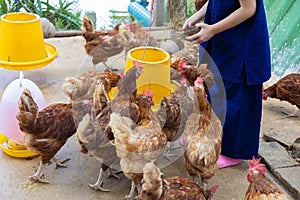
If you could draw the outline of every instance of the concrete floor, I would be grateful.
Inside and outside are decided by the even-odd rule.
[[[54,169],[54,165],[50,165],[45,168],[45,178],[50,182],[47,185],[29,182],[28,177],[34,173],[38,166],[39,161],[38,157],[27,159],[12,158],[0,150],[0,199],[23,199],[38,200],[43,199],[47,200],[58,199],[72,200],[89,199],[122,199],[129,191],[131,183],[123,174],[120,174],[121,180],[111,179],[105,181],[103,187],[111,189],[111,192],[98,192],[93,190],[88,187],[88,183],[94,183],[97,178],[100,164],[92,157],[80,153],[78,143],[73,136],[62,149],[58,152],[58,158],[70,157],[72,159],[66,163],[67,168]],[[60,38],[48,39],[47,41],[55,45],[59,51],[58,57],[50,64],[43,68],[23,72],[25,77],[36,83],[42,91],[48,104],[55,102],[68,102],[67,98],[62,92],[61,87],[66,77],[71,76],[76,76],[87,70],[92,68],[91,60],[85,53],[83,46],[84,42],[81,37],[72,37],[70,38]],[[243,199],[248,185],[246,178],[248,163],[245,161],[240,165],[219,170],[209,185],[219,184],[219,188],[216,193],[214,199],[223,200],[235,199],[239,200]],[[178,157],[180,158],[172,162],[162,170],[166,177],[178,175],[187,176],[183,163],[183,157]],[[8,84],[19,76],[19,72],[4,69],[0,69],[0,97]],[[124,56],[120,56],[109,60],[114,66],[122,69],[124,65]],[[267,175],[275,181],[270,173]],[[285,189],[278,185],[283,190]]]

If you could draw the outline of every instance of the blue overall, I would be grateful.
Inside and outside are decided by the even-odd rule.
[[[263,0],[256,0],[257,4],[256,13],[252,17],[240,24],[221,33],[217,34],[206,43],[200,45],[200,53],[204,47],[213,62],[209,64],[216,78],[216,83],[210,91],[209,97],[214,110],[223,123],[223,133],[222,150],[221,154],[232,158],[249,159],[253,156],[257,157],[258,153],[260,128],[262,109],[262,83],[268,80],[271,75],[270,50],[268,32]],[[205,17],[205,23],[209,24],[213,24],[223,19],[240,7],[239,0],[209,0],[207,11]],[[199,53],[199,60],[207,63],[207,59],[202,58],[203,54]]]

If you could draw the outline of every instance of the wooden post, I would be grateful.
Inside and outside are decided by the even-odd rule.
[[[171,35],[171,39],[178,45],[181,50],[184,46],[182,39],[178,33],[178,31],[182,30],[182,27],[184,23],[187,18],[187,0],[169,0],[169,11],[171,27],[172,28]]]
[[[173,30],[181,30],[183,25],[183,24],[187,18],[187,0],[169,0],[169,9],[171,26]]]

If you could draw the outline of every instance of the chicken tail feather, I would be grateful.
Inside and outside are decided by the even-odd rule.
[[[94,31],[94,27],[92,21],[86,16],[84,16],[82,20],[82,26],[83,32],[92,32]]]
[[[139,195],[139,199],[160,199],[163,193],[163,182],[162,177],[161,179],[162,174],[160,170],[153,162],[150,162],[146,164],[143,169],[143,183],[141,192]]]
[[[111,128],[113,133],[116,140],[116,141],[120,141],[121,144],[127,143],[131,143],[134,141],[130,141],[130,135],[133,135],[132,126],[134,122],[129,118],[125,117],[123,117],[118,113],[112,113],[110,117],[110,120],[109,125]],[[125,141],[127,142],[124,142]]]
[[[133,133],[131,127],[133,123],[133,122],[130,118],[126,117],[122,117],[119,113],[113,113],[110,115],[110,119],[109,124],[114,134],[116,139],[120,139],[123,140],[123,137],[128,134]]]
[[[24,127],[29,127],[33,125],[34,125],[39,110],[38,106],[34,100],[32,96],[30,91],[27,89],[25,89],[22,93],[19,100],[18,105],[19,111],[17,114],[17,118],[19,122],[19,125],[22,131],[23,126]]]

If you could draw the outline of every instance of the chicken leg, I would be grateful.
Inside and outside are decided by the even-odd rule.
[[[117,174],[121,173],[123,171],[115,171],[111,168],[109,166],[108,170],[109,168],[109,173],[107,177],[108,178],[112,177],[117,179],[120,180],[120,178]]]
[[[54,156],[52,160],[54,161],[54,162],[56,166],[56,170],[58,168],[66,168],[67,166],[62,163],[64,163],[70,160],[70,158],[66,158],[60,161],[55,157]]]
[[[40,183],[44,183],[48,184],[49,182],[45,180],[42,180],[43,174],[44,176],[43,172],[42,172],[45,167],[45,165],[42,160],[41,158],[38,169],[35,174],[29,177],[31,181]],[[61,161],[57,161],[59,160],[55,157],[52,158],[52,159],[56,165],[56,169],[57,168],[61,167],[66,168],[66,167],[63,163],[71,159],[69,158],[64,159]]]
[[[110,192],[110,190],[102,188],[103,180],[103,175],[106,170],[109,169],[109,173],[107,178],[112,177],[117,178],[115,179],[120,179],[120,178],[117,174],[121,172],[118,171],[116,172],[111,169],[113,168],[110,168],[110,167],[103,164],[102,164],[99,171],[99,175],[97,180],[95,184],[89,184],[90,187],[95,190],[106,192]]]
[[[95,184],[89,184],[89,185],[92,189],[101,191],[106,192],[110,192],[110,190],[102,188],[103,181],[103,177],[104,169],[103,171],[102,166],[100,169],[98,178]]]
[[[43,174],[43,172],[42,172],[45,166],[45,165],[42,161],[41,159],[40,162],[38,169],[34,175],[30,176],[29,177],[31,181],[41,183],[48,184],[49,182],[45,180],[42,180]]]
[[[135,185],[134,181],[132,181],[131,189],[128,195],[125,196],[125,199],[128,200],[134,200],[135,198],[134,199],[134,194],[136,187],[136,183]]]

